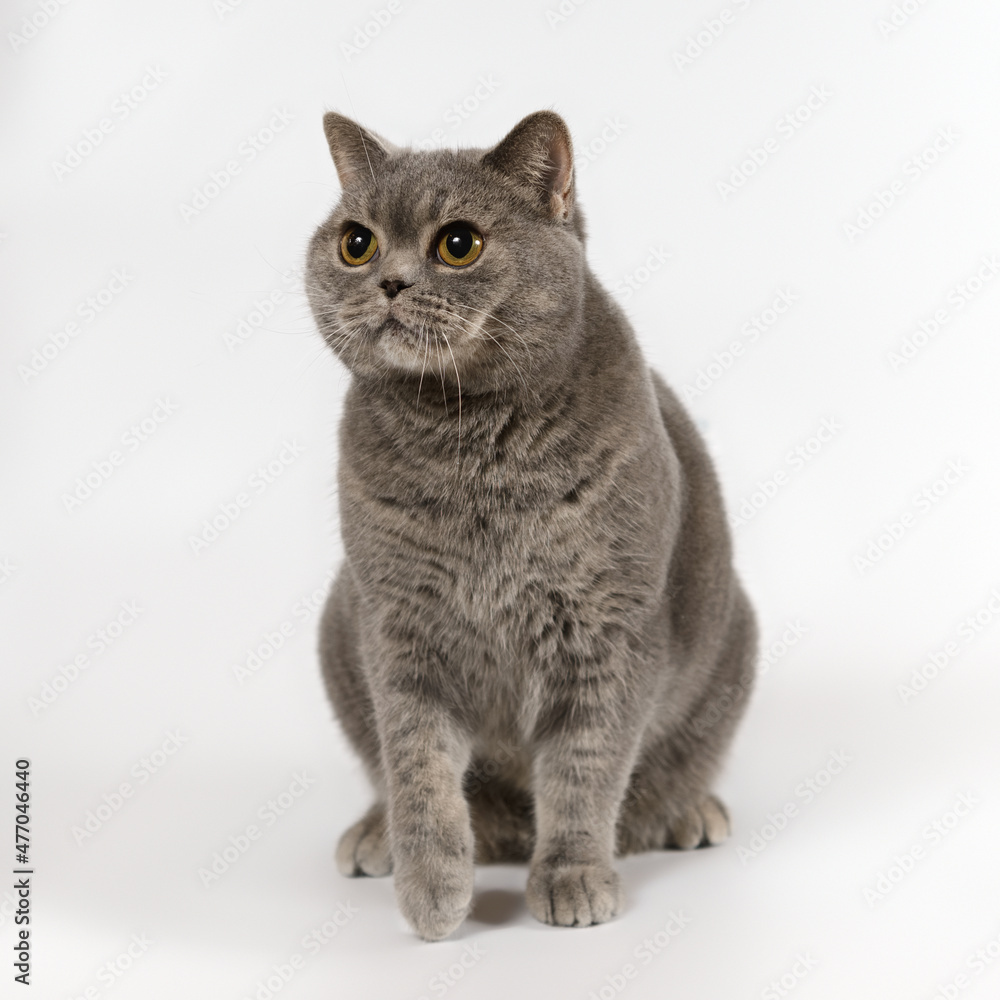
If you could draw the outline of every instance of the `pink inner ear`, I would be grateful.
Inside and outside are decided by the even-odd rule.
[[[565,217],[570,207],[569,199],[572,186],[572,175],[573,171],[570,151],[564,139],[560,134],[556,133],[552,137],[548,152],[548,156],[551,166],[551,177],[550,186],[552,193],[550,202],[553,214]]]
[[[541,111],[528,116],[520,121],[499,144],[485,154],[484,162],[531,190],[549,216],[565,219],[570,213],[573,203],[573,166],[572,143],[565,124],[559,116],[551,112]]]

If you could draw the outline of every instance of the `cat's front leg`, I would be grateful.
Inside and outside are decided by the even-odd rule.
[[[474,881],[474,845],[468,807],[462,791],[462,777],[469,759],[470,745],[434,691],[433,668],[410,648],[405,654],[392,657],[383,672],[376,707],[388,801],[389,832],[396,895],[402,914],[418,935],[427,940],[443,939],[461,924],[470,908]]]
[[[593,670],[593,674],[553,705],[536,746],[534,765],[536,843],[527,885],[527,904],[534,917],[546,923],[565,926],[586,926],[608,921],[620,912],[625,901],[620,879],[613,865],[617,816],[635,757],[642,712],[635,706],[623,706],[613,689],[621,690],[622,676],[613,664]]]

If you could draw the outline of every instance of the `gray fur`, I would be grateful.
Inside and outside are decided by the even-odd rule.
[[[343,835],[336,858],[344,875],[393,873],[401,910],[420,937],[439,940],[457,928],[471,907],[474,862],[530,861],[526,895],[531,913],[547,923],[578,926],[610,920],[624,905],[614,855],[719,842],[728,834],[728,815],[710,789],[751,687],[757,637],[753,613],[732,569],[730,539],[716,477],[703,443],[674,393],[646,366],[626,318],[586,267],[582,215],[573,197],[571,137],[561,117],[543,111],[527,117],[494,149],[420,152],[395,147],[338,114],[323,121],[343,188],[341,200],[310,241],[308,295],[320,332],[353,374],[340,429],[339,498],[345,557],[321,623],[320,650],[325,682],[339,720],[366,767],[377,797],[369,813]],[[457,219],[473,224],[486,240],[481,256],[465,269],[451,269],[432,254],[440,226]],[[349,223],[362,223],[377,235],[380,253],[360,268],[343,262],[338,244]],[[380,282],[408,285],[391,298]]]

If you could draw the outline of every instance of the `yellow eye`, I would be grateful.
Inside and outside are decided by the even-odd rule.
[[[450,266],[457,267],[463,267],[473,262],[480,254],[483,248],[483,239],[481,235],[466,224],[458,223],[448,227],[440,234],[437,245],[437,254],[440,261]]]
[[[377,239],[370,230],[360,225],[354,225],[349,228],[342,238],[340,246],[342,257],[345,262],[353,266],[358,266],[366,263],[374,256],[378,248]]]

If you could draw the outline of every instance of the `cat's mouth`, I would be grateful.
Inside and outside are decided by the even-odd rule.
[[[413,327],[401,320],[396,316],[390,315],[385,320],[382,327],[382,333],[389,335],[400,335],[404,337],[415,338],[419,338],[419,330]]]
[[[415,374],[429,367],[450,367],[464,364],[465,344],[460,332],[443,329],[439,317],[405,318],[389,314],[381,324],[378,339],[378,348],[386,360],[395,367]]]
[[[396,315],[388,315],[382,324],[380,332],[384,341],[390,341],[418,346],[422,349],[428,342],[432,345],[439,344],[443,345],[448,336],[442,332],[440,322],[436,317],[412,318],[401,318]],[[450,338],[453,344],[456,338],[453,332]]]
[[[411,325],[394,316],[388,316],[381,325],[379,340],[379,347],[384,357],[395,367],[411,372],[419,371],[426,362],[428,352],[438,339],[436,333],[425,324]]]
[[[394,353],[405,352],[409,349],[417,349],[424,350],[429,340],[432,344],[437,338],[435,332],[428,328],[427,324],[418,324],[412,325],[394,316],[390,316],[383,323],[380,332],[380,339],[384,348],[392,349]]]

